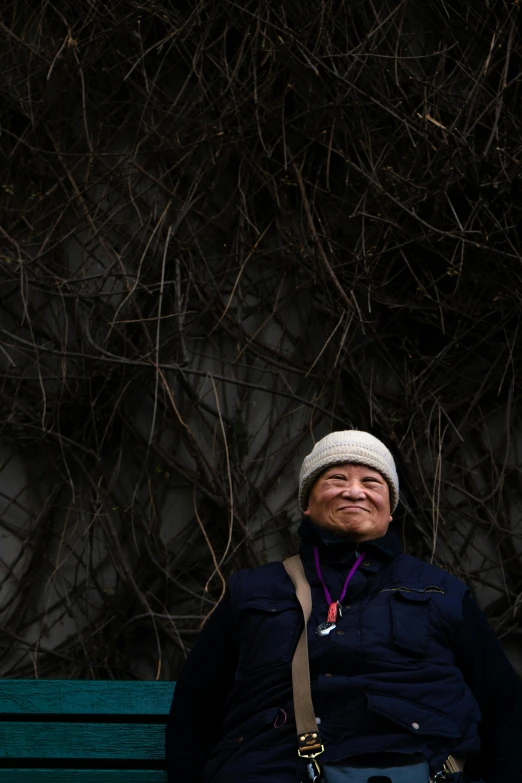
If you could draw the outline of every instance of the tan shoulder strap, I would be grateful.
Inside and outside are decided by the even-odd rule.
[[[284,560],[283,564],[296,589],[296,594],[302,609],[304,620],[304,627],[298,642],[292,661],[292,678],[294,707],[297,731],[299,755],[311,758],[320,754],[323,750],[312,703],[307,638],[307,625],[312,609],[312,603],[310,586],[306,578],[300,555]]]

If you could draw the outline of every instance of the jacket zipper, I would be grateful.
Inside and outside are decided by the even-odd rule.
[[[429,586],[423,589],[418,589],[402,586],[386,588],[379,591],[379,592],[396,591],[400,591],[418,593],[433,593],[433,592],[445,595],[445,591],[440,588],[436,586]]]

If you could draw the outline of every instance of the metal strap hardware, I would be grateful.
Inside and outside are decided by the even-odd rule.
[[[450,773],[455,773],[463,771],[464,765],[464,760],[462,759],[456,758],[451,755],[449,755],[443,766],[444,770]]]
[[[301,734],[298,739],[298,755],[305,758],[314,758],[324,752],[324,747],[321,743],[318,732],[317,731],[310,734]]]
[[[451,755],[449,755],[443,765],[443,768],[430,779],[430,783],[443,783],[448,780],[448,776],[454,773],[461,772],[463,771],[465,759],[456,758]]]

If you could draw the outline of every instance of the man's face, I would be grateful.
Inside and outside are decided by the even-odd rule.
[[[317,479],[310,490],[307,509],[304,513],[314,524],[328,532],[345,537],[355,543],[377,539],[385,535],[391,522],[389,490],[387,482],[379,472],[363,465],[353,464],[343,464],[328,468]]]

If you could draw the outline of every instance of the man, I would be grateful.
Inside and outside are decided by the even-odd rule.
[[[313,703],[325,748],[322,761],[364,764],[366,759],[385,759],[392,753],[406,763],[422,753],[435,777],[450,754],[461,759],[469,778],[494,783],[522,782],[522,689],[512,668],[465,584],[444,571],[401,552],[399,542],[388,529],[399,498],[399,485],[393,457],[384,444],[367,432],[341,431],[324,437],[304,460],[299,479],[299,498],[304,515],[300,553],[312,595],[312,613],[307,627]],[[259,568],[239,572],[231,578],[226,596],[206,625],[178,680],[167,730],[167,757],[170,783],[293,783],[306,780],[305,764],[297,758],[290,663],[302,628],[302,616],[291,580],[280,563],[270,563]]]

